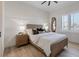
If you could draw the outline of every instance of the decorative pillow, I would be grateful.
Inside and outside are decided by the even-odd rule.
[[[27,34],[29,35],[33,35],[32,29],[26,29]]]
[[[45,31],[45,29],[39,28],[37,28],[38,33],[41,34],[39,33],[44,33]]]
[[[37,31],[45,31],[45,29],[39,28],[37,28]]]
[[[39,34],[44,33],[46,32],[44,31],[38,31]]]
[[[34,35],[35,34],[39,34],[37,30],[37,28],[33,28],[35,29],[32,29]]]

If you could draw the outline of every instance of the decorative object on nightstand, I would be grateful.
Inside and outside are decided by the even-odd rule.
[[[16,46],[18,47],[23,45],[28,44],[29,40],[28,42],[29,37],[26,33],[20,32],[16,35]]]

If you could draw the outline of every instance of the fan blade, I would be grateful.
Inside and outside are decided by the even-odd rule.
[[[52,1],[57,4],[59,2],[57,1]]]
[[[47,1],[45,1],[40,4],[43,4]]]
[[[50,6],[50,0],[48,3],[48,6]]]

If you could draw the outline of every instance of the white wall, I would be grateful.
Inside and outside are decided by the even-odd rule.
[[[15,37],[16,35],[19,31],[20,26],[25,26],[25,25],[30,23],[31,24],[47,24],[48,22],[48,13],[45,12],[39,9],[33,7],[29,5],[25,4],[22,2],[5,2],[5,35],[4,39],[5,37],[4,43],[6,48],[7,47],[14,46],[16,42],[14,41],[16,41]]]
[[[76,13],[79,12],[79,4],[74,4],[76,5],[67,6],[69,7],[59,9],[55,11],[52,11],[50,14],[50,21],[52,17],[56,17],[57,19],[57,28],[56,32],[61,33],[65,33],[68,37],[70,41],[74,42],[79,43],[79,33],[77,32],[78,33],[74,32],[76,33],[70,32],[62,32],[62,28],[61,24],[62,26],[61,16],[72,13]]]
[[[79,8],[79,4],[76,4],[72,6],[65,8],[60,9],[55,11],[52,11],[50,14],[50,19],[49,21],[49,17],[48,13],[45,12],[39,9],[33,7],[22,2],[5,2],[5,34],[4,41],[5,49],[7,47],[14,46],[16,42],[14,41],[16,41],[15,37],[16,35],[19,31],[20,26],[24,26],[29,23],[36,24],[43,24],[47,23],[48,24],[51,19],[51,18],[55,16],[57,19],[57,30],[55,31],[60,32],[61,32],[61,16],[67,14],[74,13],[79,11],[79,10],[78,6]],[[71,41],[78,42],[79,42],[79,39],[77,38],[79,38],[77,34],[79,33],[74,33],[76,34],[68,32],[67,32],[64,34],[68,34],[67,35]],[[75,38],[75,40],[73,39]],[[75,37],[74,36],[75,34]]]
[[[3,26],[2,13],[2,2],[0,2],[0,30],[1,34],[0,41],[0,56],[3,56],[4,47],[3,46],[3,39],[4,41],[3,36]]]

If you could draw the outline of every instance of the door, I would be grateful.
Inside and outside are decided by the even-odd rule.
[[[3,26],[2,13],[2,2],[0,0],[0,56],[3,56],[3,49],[4,51],[3,46]]]

